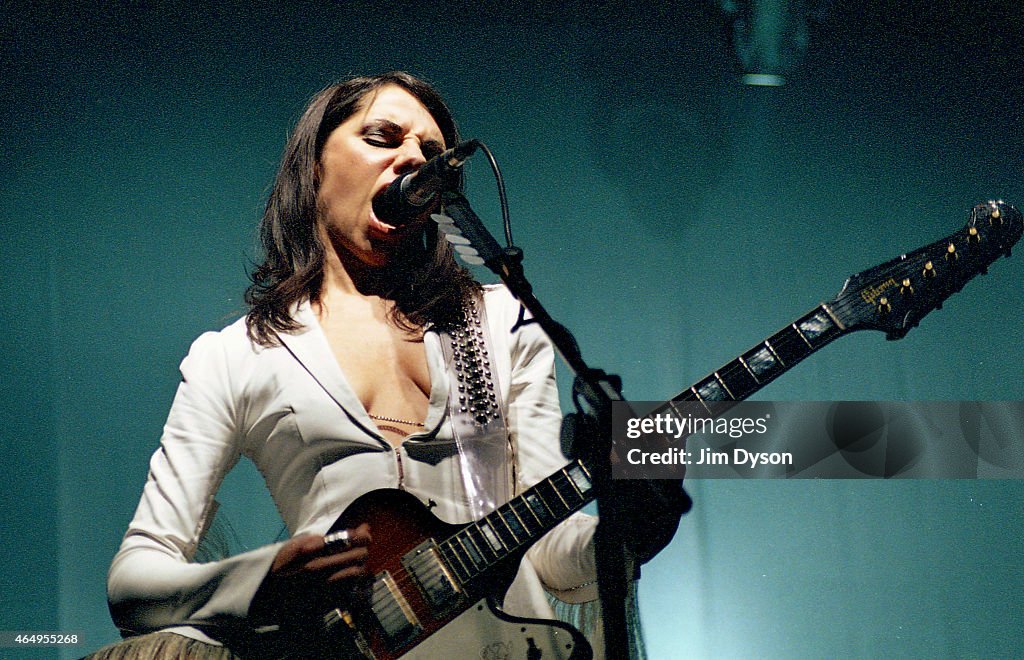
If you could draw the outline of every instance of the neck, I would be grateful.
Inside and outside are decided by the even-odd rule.
[[[394,264],[401,258],[399,249],[388,253],[375,252],[362,259],[346,247],[335,243],[321,225],[319,229],[321,242],[324,247],[324,269],[320,297],[331,294],[364,297],[386,297],[396,276]]]
[[[385,297],[389,283],[393,279],[387,276],[394,270],[386,265],[371,265],[364,263],[346,251],[339,251],[329,248],[325,255],[323,282],[321,286],[321,296],[331,293],[345,295],[367,297]]]
[[[401,249],[396,249],[393,254],[382,255],[381,264],[368,263],[348,250],[325,240],[325,249],[323,279],[313,307],[322,321],[332,311],[344,310],[345,314],[368,314],[375,316],[387,315],[394,305],[393,294],[395,283],[406,275],[399,266],[406,257]]]

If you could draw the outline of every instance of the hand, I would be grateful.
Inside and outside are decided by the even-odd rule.
[[[670,543],[677,529],[681,516],[691,508],[692,501],[682,487],[682,482],[675,480],[630,480],[622,479],[612,481],[613,498],[622,505],[625,544],[627,550],[639,564],[644,564]]]
[[[258,624],[289,622],[316,621],[328,610],[351,601],[358,596],[366,581],[367,573],[365,565],[372,540],[368,524],[364,523],[349,531],[349,544],[342,548],[327,547],[323,535],[303,535],[292,538],[280,548],[268,573],[253,599],[249,612],[250,617]]]

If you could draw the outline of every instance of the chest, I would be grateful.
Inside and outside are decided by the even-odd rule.
[[[350,386],[367,411],[420,408],[426,404],[431,388],[430,377],[422,334],[406,332],[383,319],[374,318],[364,319],[348,317],[344,322],[328,323],[323,326],[326,339],[337,362]]]

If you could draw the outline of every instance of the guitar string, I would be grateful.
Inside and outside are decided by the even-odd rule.
[[[427,584],[422,584],[420,580],[410,573],[407,566],[401,565],[391,575],[393,584],[398,587],[408,606],[408,600],[405,596],[409,586],[422,588],[429,591],[429,587],[438,584],[442,578],[437,575],[443,571],[440,567],[433,567],[427,578]],[[371,607],[374,614],[380,619],[392,619],[397,610],[402,610],[401,617],[411,625],[400,603],[388,589],[372,600]],[[482,569],[477,568],[474,573],[470,573],[469,580],[474,579],[503,558],[499,556],[490,562]],[[518,539],[516,544],[511,547],[498,537],[499,541],[505,550],[505,555],[522,546],[525,542]],[[451,568],[451,561],[442,551],[442,556]],[[438,544],[439,546],[450,541],[450,538]],[[498,555],[499,553],[491,547],[492,553]],[[538,534],[543,528],[533,533]],[[565,513],[571,513],[573,508]],[[481,559],[488,559],[482,555]],[[454,551],[454,546],[449,545]]]
[[[567,491],[571,494],[575,492],[575,488],[571,487],[570,478],[562,469],[536,485],[521,495],[514,498],[491,513],[469,524],[443,541],[437,542],[438,546],[448,543],[453,553],[458,553],[449,541],[472,527],[478,527],[480,523],[486,521],[494,531],[496,538],[503,548],[500,553],[488,542],[487,547],[496,558],[490,560],[485,553],[481,552],[480,556],[487,563],[481,568],[477,568],[471,557],[465,557],[472,563],[475,573],[470,573],[469,580],[477,578],[490,568],[507,557],[510,553],[518,549],[530,540],[531,535],[536,536],[546,529],[542,525],[536,532],[532,532],[523,524],[527,537],[523,540],[518,540],[507,522],[502,519],[510,535],[515,542],[511,545],[505,542],[497,531],[498,527],[488,519],[495,516],[501,519],[499,512],[507,506],[512,511],[518,502],[529,509],[529,505],[525,499],[527,494],[534,491],[537,487],[546,482],[551,484],[552,488],[564,498]],[[409,572],[406,566],[402,565],[393,572],[389,571],[392,583],[404,594],[410,585],[416,587],[419,582],[415,576]],[[581,501],[576,505],[563,504],[566,510],[556,524],[584,506],[588,500],[581,493],[573,496]],[[372,602],[371,607],[377,605],[387,596],[391,595],[389,590]],[[388,608],[402,607],[393,597]],[[555,486],[555,481],[562,482],[562,488]],[[549,509],[549,513],[556,517],[554,513]],[[456,556],[457,561],[461,561],[460,557]],[[481,532],[482,537],[486,536]],[[448,556],[443,559],[448,560]]]
[[[526,496],[535,490],[531,489],[526,493],[515,498],[499,509],[438,544],[447,563],[453,566],[452,558],[466,569],[469,581],[478,576],[512,552],[530,543],[532,537],[540,535],[547,527],[533,511]],[[470,526],[479,528],[480,522],[486,522],[494,531],[495,537],[502,547],[499,552],[489,542],[485,551],[478,543],[479,556],[485,563],[482,569],[468,552],[460,553],[451,541],[465,531],[468,542],[473,542],[468,530]],[[570,479],[562,470],[546,480],[556,492],[569,493]],[[505,516],[498,514],[507,507],[509,511],[520,521],[522,539],[513,531]],[[576,495],[578,501],[572,505],[565,504],[566,509],[561,517],[566,518],[581,507],[589,500],[581,493]],[[498,516],[507,528],[508,535],[512,538],[512,543],[506,543],[497,530],[501,528],[488,518]],[[531,530],[532,523],[524,522],[522,511],[528,511],[537,521],[536,529]],[[547,513],[554,518],[558,518],[549,508]],[[487,536],[477,529],[481,537]],[[445,554],[445,545],[449,550]],[[493,559],[487,555],[494,555]],[[520,513],[515,510],[519,507]]]
[[[955,247],[957,234],[941,239],[911,255],[904,261],[897,261],[886,266],[873,278],[877,281],[886,281],[898,274],[899,279],[910,278],[913,285],[916,279],[919,287],[926,283],[918,272],[923,270],[925,264],[929,261],[936,262],[946,254],[942,246],[952,243]],[[783,365],[783,369],[770,377],[768,381],[759,383],[754,377],[756,387],[743,397],[738,399],[733,397],[717,400],[727,402],[744,400],[803,360],[841,335],[830,338],[819,346],[814,346],[812,342],[807,353],[791,365]],[[771,337],[740,355],[745,355],[764,346],[768,342],[776,343],[783,351],[795,344],[802,349],[803,339],[798,336],[794,337],[790,334],[780,334],[792,328],[788,326]],[[748,370],[736,359],[699,381],[692,387],[696,389],[697,384],[715,380],[714,373],[718,373],[722,380],[744,373],[751,376]],[[844,294],[842,299],[833,300],[830,309],[839,316],[845,316],[847,312],[862,304],[852,292]],[[980,266],[963,281],[965,283],[985,266],[993,262],[999,255],[993,257],[991,249],[978,254]],[[935,296],[936,302],[940,302],[953,293],[950,289],[957,283],[949,284],[939,282],[945,288],[929,297]],[[829,330],[821,334],[827,334],[838,327],[835,322],[829,319]],[[809,315],[817,314],[821,308],[820,304]],[[962,276],[970,271],[953,272],[953,274]],[[804,316],[797,320],[794,325],[808,317]],[[861,287],[858,291],[863,291],[867,287]],[[689,389],[683,392],[693,394]],[[940,277],[937,271],[935,278]]]
[[[678,401],[695,401],[732,403],[743,401],[807,358],[845,333],[831,317],[825,316],[828,328],[810,340],[802,337],[797,329],[803,321],[822,313],[824,304],[838,317],[845,317],[856,307],[862,305],[857,295],[868,287],[860,287],[857,292],[847,292],[840,298],[819,305],[806,314],[753,347],[741,353],[740,357],[768,348],[769,343],[777,348],[776,353],[792,354],[793,345],[802,353],[791,364],[786,364],[776,355],[773,360],[780,366],[760,375],[768,380],[759,380],[748,367],[735,358],[657,408],[656,411],[671,410],[678,414],[672,404]],[[942,245],[955,242],[956,235],[935,242],[903,260],[889,264],[873,275],[873,282],[885,282],[898,274],[899,279],[909,278],[920,287],[927,283],[920,273],[928,261],[937,262],[945,255]],[[950,283],[937,282],[932,286],[943,286],[938,292],[928,295],[929,305],[941,302],[951,295],[953,287],[958,283],[963,285],[985,266],[993,262],[999,255],[985,249],[976,259],[981,265],[964,279]],[[753,381],[754,388],[745,387],[746,393],[739,397],[731,396],[727,381],[731,380],[736,388],[736,374]],[[704,384],[714,384],[723,397],[714,399],[696,394]],[[961,269],[951,276],[962,276],[968,272]],[[813,340],[824,338],[817,346]],[[937,271],[936,278],[942,277]]]

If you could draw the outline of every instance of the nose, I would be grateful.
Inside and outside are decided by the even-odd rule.
[[[419,144],[416,140],[410,139],[403,143],[396,158],[393,166],[397,174],[400,175],[416,170],[427,162]]]

